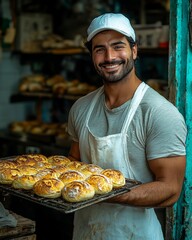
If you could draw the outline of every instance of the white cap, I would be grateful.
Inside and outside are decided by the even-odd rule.
[[[87,30],[88,38],[87,36],[87,41],[89,41],[97,34],[102,31],[107,30],[113,30],[121,33],[126,36],[130,37],[135,41],[136,39],[134,30],[131,25],[129,19],[122,14],[116,13],[107,13],[93,19],[93,20]]]

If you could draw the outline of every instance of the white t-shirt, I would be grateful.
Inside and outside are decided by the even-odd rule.
[[[175,106],[162,96],[151,88],[148,88],[131,122],[127,133],[128,137],[128,144],[129,160],[136,175],[137,180],[144,182],[152,181],[153,177],[148,167],[147,161],[158,158],[165,157],[182,155],[186,155],[185,146],[186,136],[187,132],[185,122],[183,117]],[[126,109],[129,107],[131,99],[119,107],[118,107],[111,110],[106,107],[104,94],[99,97],[90,117],[89,126],[93,134],[100,137],[121,132],[122,125],[127,115]],[[85,122],[90,103],[98,90],[97,90],[77,100],[72,107],[69,114],[68,125],[68,130],[69,134],[74,141],[80,142],[84,147],[84,151],[81,151],[81,160],[85,162],[90,163],[89,143],[88,138],[84,132]]]
[[[146,92],[129,126],[127,133],[127,137],[128,159],[135,177],[142,182],[148,182],[153,180],[153,176],[148,167],[147,161],[157,158],[179,155],[185,155],[186,126],[183,117],[173,105],[152,89],[150,87]],[[100,239],[107,240],[126,239],[149,240],[162,240],[163,238],[160,224],[155,214],[154,209],[136,208],[122,205],[105,203],[100,203],[75,212],[74,227],[74,231],[73,240],[82,240],[89,239],[96,240]],[[106,108],[104,94],[102,93],[98,99],[91,113],[88,124],[91,132],[96,136],[101,137],[121,132],[122,126],[127,116],[131,100],[125,103],[119,107],[111,110]],[[80,148],[81,160],[91,164],[91,156],[88,136],[89,132],[86,127],[87,114],[94,96],[98,90],[95,91],[80,99],[74,104],[70,111],[68,123],[68,131],[74,141],[79,142]]]

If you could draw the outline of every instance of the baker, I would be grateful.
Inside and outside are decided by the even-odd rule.
[[[128,18],[121,14],[108,13],[94,18],[87,30],[88,35],[86,45],[89,50],[95,68],[103,83],[102,87],[81,98],[75,102],[70,111],[68,122],[68,130],[72,139],[72,143],[69,154],[70,159],[96,164],[104,168],[113,168],[122,171],[125,177],[138,180],[144,183],[128,192],[113,198],[108,202],[102,202],[75,212],[73,240],[160,240],[164,239],[160,223],[153,208],[172,206],[179,198],[184,178],[186,163],[185,156],[186,126],[182,116],[174,105],[138,78],[135,71],[135,61],[137,57],[137,47],[135,33]]]

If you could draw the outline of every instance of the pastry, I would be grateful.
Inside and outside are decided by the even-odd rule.
[[[57,171],[57,173],[59,176],[64,173],[70,170],[69,169],[67,166],[61,165],[62,166],[57,165],[59,166],[53,166],[52,168],[56,173]]]
[[[85,180],[86,177],[81,172],[74,170],[70,170],[68,171],[67,171],[60,175],[59,178],[64,184],[65,185],[70,182],[80,180],[78,181]]]
[[[52,168],[52,164],[48,162],[34,162],[36,163],[32,166],[35,167],[38,171],[43,170],[48,168]]]
[[[123,174],[122,175],[121,171],[113,169],[106,169],[104,170],[100,173],[106,176],[111,179],[113,184],[113,188],[119,188],[125,185],[125,178]]]
[[[44,83],[45,79],[46,78],[42,75],[38,74],[33,74],[35,75],[29,75],[24,77],[24,80],[30,82],[35,82]]]
[[[28,154],[24,155],[21,155],[16,158],[16,162],[20,164],[24,164],[33,166],[34,165],[38,162],[47,162],[47,160],[46,156],[45,156],[41,154]]]
[[[84,201],[90,199],[94,197],[95,193],[94,187],[87,182],[85,181],[74,181],[70,183],[69,183],[63,188],[61,192],[63,199],[69,202],[79,202]]]
[[[58,179],[50,178],[48,179],[42,179],[36,182],[33,187],[33,190],[36,195],[47,198],[57,198],[61,196],[61,190],[63,189],[64,185],[62,181]]]
[[[16,168],[17,167],[17,163],[13,161],[3,160],[1,161],[0,162],[0,169],[9,168]]]
[[[53,155],[53,156],[48,157],[48,162],[52,164],[53,165],[65,165],[70,163],[71,162],[70,159],[64,156],[57,155]]]
[[[110,179],[104,175],[100,174],[94,174],[92,175],[85,180],[94,187],[96,195],[97,194],[104,194],[108,193],[113,190],[113,185],[111,179]]]
[[[13,188],[18,189],[23,189],[28,190],[32,189],[35,183],[39,180],[40,180],[38,176],[34,175],[25,175],[18,177],[13,180],[12,184]]]
[[[77,170],[81,168],[81,167],[86,165],[87,164],[79,161],[72,161],[66,165],[68,166],[66,167],[70,167],[68,168],[72,170]]]
[[[67,92],[67,86],[66,82],[60,82],[55,84],[54,84],[52,88],[53,93],[57,95],[61,95]]]
[[[38,169],[32,166],[26,165],[23,165],[19,166],[19,171],[20,171],[22,175],[35,175],[38,171]]]
[[[44,169],[49,171],[48,172],[48,173],[43,176],[43,178],[59,178],[59,177],[61,174],[61,172],[56,169],[52,168],[53,169]]]
[[[101,172],[102,170],[103,172],[103,169],[97,165],[93,164],[87,164],[85,165],[86,164],[82,165],[79,169],[80,173],[81,172],[88,177],[93,174],[96,174]]]
[[[30,82],[29,84],[28,82],[27,90],[30,92],[34,92],[43,91],[44,88],[42,84],[37,82]],[[22,91],[21,87],[20,86],[20,91]]]
[[[46,178],[58,178],[58,173],[52,169],[47,169],[49,168],[45,169],[38,171],[39,172],[35,175],[37,176],[41,179]]]
[[[3,184],[11,184],[15,178],[22,175],[20,171],[18,169],[4,168],[6,169],[1,169],[0,172],[0,183]]]

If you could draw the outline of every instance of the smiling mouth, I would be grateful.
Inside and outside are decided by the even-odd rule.
[[[103,68],[111,70],[118,67],[120,64],[116,64],[114,65],[106,65],[102,66]]]
[[[105,68],[107,70],[113,70],[117,68],[122,64],[125,62],[121,61],[117,61],[119,62],[115,61],[117,62],[106,62],[98,65],[102,68]]]

